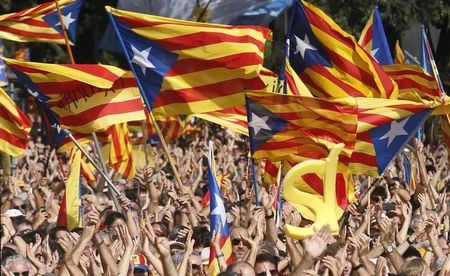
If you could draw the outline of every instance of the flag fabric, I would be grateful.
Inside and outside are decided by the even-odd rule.
[[[409,140],[428,117],[432,111],[426,104],[403,100],[382,99],[358,98],[359,113],[358,116],[358,132],[354,150],[351,157],[348,172],[353,174],[368,175],[377,177],[381,175],[398,153]]]
[[[354,37],[344,31],[330,18],[319,9],[312,5],[303,1],[301,3],[297,0],[294,5],[291,28],[288,36],[289,44],[289,59],[292,67],[313,94],[318,97],[349,97],[398,98],[398,91],[396,85],[371,55],[358,45]]]
[[[449,147],[450,147],[450,114],[447,114],[443,116],[440,121],[441,125],[442,139],[445,144]]]
[[[279,173],[279,169],[281,165],[281,162],[273,162],[269,160],[265,160],[264,167],[263,182],[268,185],[272,185],[277,184],[277,180]]]
[[[61,204],[57,220],[57,225],[65,227],[70,231],[75,228],[82,226],[81,213],[80,205],[81,203],[80,177],[81,155],[81,151],[75,148],[71,153],[71,157],[69,162],[71,169],[70,173],[65,186],[66,187]]]
[[[425,30],[425,28],[422,24],[421,41],[421,42],[420,64],[424,70],[428,72],[430,75],[434,76],[435,80],[438,82],[442,95],[443,95],[444,90],[435,61],[433,55]]]
[[[0,88],[0,150],[12,156],[18,156],[23,155],[30,139],[31,124],[28,118],[2,88]]]
[[[0,38],[22,42],[33,42],[33,41],[65,44],[64,36],[56,7],[55,2],[51,1],[42,4],[32,8],[9,14],[0,15]],[[68,33],[68,37],[72,45],[75,43],[76,29],[76,24],[83,0],[58,0],[64,26]]]
[[[15,60],[4,58],[5,62],[17,76],[29,93],[38,99],[46,108],[51,110],[52,117],[60,123],[63,127],[83,133],[91,133],[108,127],[117,123],[145,119],[140,95],[134,78],[131,73],[112,66],[88,64],[52,64],[28,62],[20,62]]]
[[[382,67],[390,77],[397,83],[399,91],[399,99],[402,99],[428,103],[434,107],[441,104],[442,93],[434,77],[430,75],[419,66],[417,65],[396,64],[392,65],[387,65]]]
[[[7,85],[7,81],[8,82],[6,73],[4,61],[1,58],[2,57],[4,57],[4,50],[3,41],[0,39],[0,87]]]
[[[58,152],[62,153],[70,150],[74,147],[76,147],[76,146],[70,138],[66,136],[64,136],[62,140],[60,142],[56,142],[56,147]],[[82,145],[84,145],[89,144],[94,142],[91,134],[84,133],[80,133],[75,131],[71,132],[75,139]],[[96,131],[97,138],[100,143],[107,143],[109,142],[107,133],[104,131],[98,131],[97,133]]]
[[[202,113],[244,104],[243,89],[264,89],[264,84],[258,76],[262,67],[265,41],[271,36],[271,31],[261,26],[231,26],[184,21],[168,18],[123,11],[107,7],[112,22],[121,41],[125,55],[136,78],[142,95],[148,108],[156,114],[172,115]]]
[[[128,128],[127,123],[120,123],[122,124],[117,124],[108,128],[107,133],[110,141],[111,142],[104,147],[104,151],[109,153],[109,157],[108,161],[111,166],[118,172],[126,178],[130,179],[134,177],[136,170],[133,162],[132,153],[132,147],[131,140]]]
[[[247,92],[246,95],[248,124],[250,137],[250,147],[252,155],[255,159],[264,158],[274,161],[284,160],[288,155],[298,155],[308,158],[321,158],[331,145],[343,142],[345,146],[341,154],[343,159],[348,159],[353,151],[358,119],[358,107],[354,98],[347,98],[325,99],[258,92]]]
[[[248,130],[247,117],[246,113],[245,106],[235,106],[237,107],[232,107],[210,112],[199,114],[195,114],[194,116],[201,119],[220,125],[225,128],[229,129],[235,133],[244,135],[248,137]]]
[[[377,60],[379,64],[386,65],[393,64],[393,61],[382,22],[378,7],[376,7],[373,12],[368,21],[362,32],[359,40],[359,44]]]
[[[213,231],[218,231],[217,227],[220,227],[221,236],[220,239],[220,246],[225,260],[227,264],[231,264],[234,260],[232,254],[232,249],[231,240],[229,236],[229,230],[226,217],[226,212],[223,200],[222,194],[221,194],[216,176],[216,170],[212,143],[211,140],[209,144],[208,163],[208,184],[210,195],[210,214],[211,228],[210,232],[212,237]],[[216,253],[213,246],[210,246],[209,269],[210,275],[217,275],[220,271],[218,262],[216,257]]]
[[[395,57],[394,64],[404,64],[405,62],[405,58],[403,53],[403,49],[402,51],[399,40],[397,40],[395,46]]]

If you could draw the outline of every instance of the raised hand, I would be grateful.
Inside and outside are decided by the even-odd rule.
[[[303,241],[303,247],[306,253],[307,254],[314,259],[318,258],[324,251],[326,247],[331,240],[332,238],[331,233],[331,229],[329,225],[325,225],[320,229],[312,236],[307,238]]]

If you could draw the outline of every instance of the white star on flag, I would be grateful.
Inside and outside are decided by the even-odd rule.
[[[72,12],[71,12],[66,15],[61,15],[64,26],[66,30],[70,28],[70,24],[76,21],[74,18],[71,18]],[[61,25],[60,24],[60,22],[58,22],[55,26]]]
[[[303,40],[301,39],[295,35],[294,35],[296,43],[296,51],[293,53],[296,54],[300,52],[300,53],[303,59],[304,59],[306,50],[312,50],[317,51],[317,49],[313,46],[311,45],[306,33],[305,32],[305,37]]]
[[[131,61],[133,63],[137,64],[141,69],[144,75],[145,75],[147,68],[155,68],[154,64],[149,60],[150,52],[152,48],[153,47],[150,47],[142,51],[140,51],[131,44],[130,43],[133,53],[133,57]]]
[[[371,50],[371,53],[372,57],[376,59],[377,60],[375,56],[379,49],[380,48],[376,48],[376,49]]]
[[[258,117],[256,114],[252,113],[251,116],[251,120],[248,124],[250,128],[251,127],[254,129],[255,133],[256,136],[261,129],[269,130],[270,132],[271,128],[267,125],[267,122],[269,118],[268,116]]]
[[[405,125],[409,119],[409,117],[407,117],[399,122],[395,121],[392,121],[390,125],[390,130],[381,137],[380,139],[388,139],[387,149],[389,146],[394,140],[397,136],[401,136],[408,135],[404,128]]]
[[[211,215],[216,215],[220,216],[221,223],[222,227],[224,224],[225,226],[226,220],[225,210],[222,198],[216,193],[214,193],[214,196],[217,204],[216,205],[216,206],[211,213]]]

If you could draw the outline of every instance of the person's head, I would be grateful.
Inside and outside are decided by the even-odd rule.
[[[255,276],[255,270],[252,265],[245,261],[238,261],[228,266],[227,271],[234,272],[238,274],[238,275]]]
[[[277,275],[278,275],[278,271],[277,267],[278,263],[276,257],[273,256],[269,254],[263,253],[265,254],[261,254],[257,255],[255,263],[255,270],[256,276]]]
[[[156,236],[163,237],[168,237],[168,231],[167,227],[164,223],[160,222],[155,222],[151,224],[154,232]]]
[[[21,211],[21,212],[25,214],[27,209],[27,207],[25,203],[21,198],[16,197],[12,199],[11,204],[12,202],[12,207],[13,209],[17,209]]]
[[[200,255],[204,247],[208,247],[210,243],[210,234],[209,229],[205,227],[198,226],[193,228],[193,233],[192,238],[195,241],[194,246],[193,253]]]
[[[33,230],[32,223],[27,219],[23,216],[19,216],[17,217],[11,218],[14,227],[17,232],[20,232],[26,230]]]
[[[193,276],[199,276],[203,275],[202,272],[202,261],[199,255],[195,254],[191,254],[189,257],[189,261],[190,265],[191,273]]]
[[[118,236],[117,228],[121,225],[126,225],[126,220],[124,216],[121,213],[113,211],[108,214],[105,219],[105,224],[109,233],[111,240],[115,240]]]
[[[20,255],[14,255],[5,259],[2,263],[2,265],[5,269],[7,271],[15,275],[33,275],[37,272],[36,271],[34,267],[30,261],[26,258]]]
[[[374,188],[370,195],[371,203],[378,205],[379,205],[380,208],[382,208],[382,204],[383,202],[387,197],[386,191],[384,187],[380,186]]]
[[[399,274],[406,276],[425,276],[429,272],[429,268],[428,266],[423,259],[419,258],[414,258],[412,259],[407,261],[402,265],[400,269]]]
[[[99,192],[95,194],[96,200],[97,200],[98,206],[100,212],[104,210],[109,207],[110,207],[109,203],[109,199],[107,195],[106,194],[102,192]]]
[[[242,238],[249,238],[249,234],[246,228],[242,227],[233,227],[230,232],[230,236],[232,244],[232,249],[234,256],[237,261],[242,260],[242,259],[248,251],[249,249],[245,242]]]

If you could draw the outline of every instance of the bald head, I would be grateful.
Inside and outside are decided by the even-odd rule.
[[[228,270],[226,271],[233,272],[240,274],[238,275],[255,276],[255,271],[253,267],[247,262],[243,261],[238,261],[230,266],[230,269],[226,269]]]

